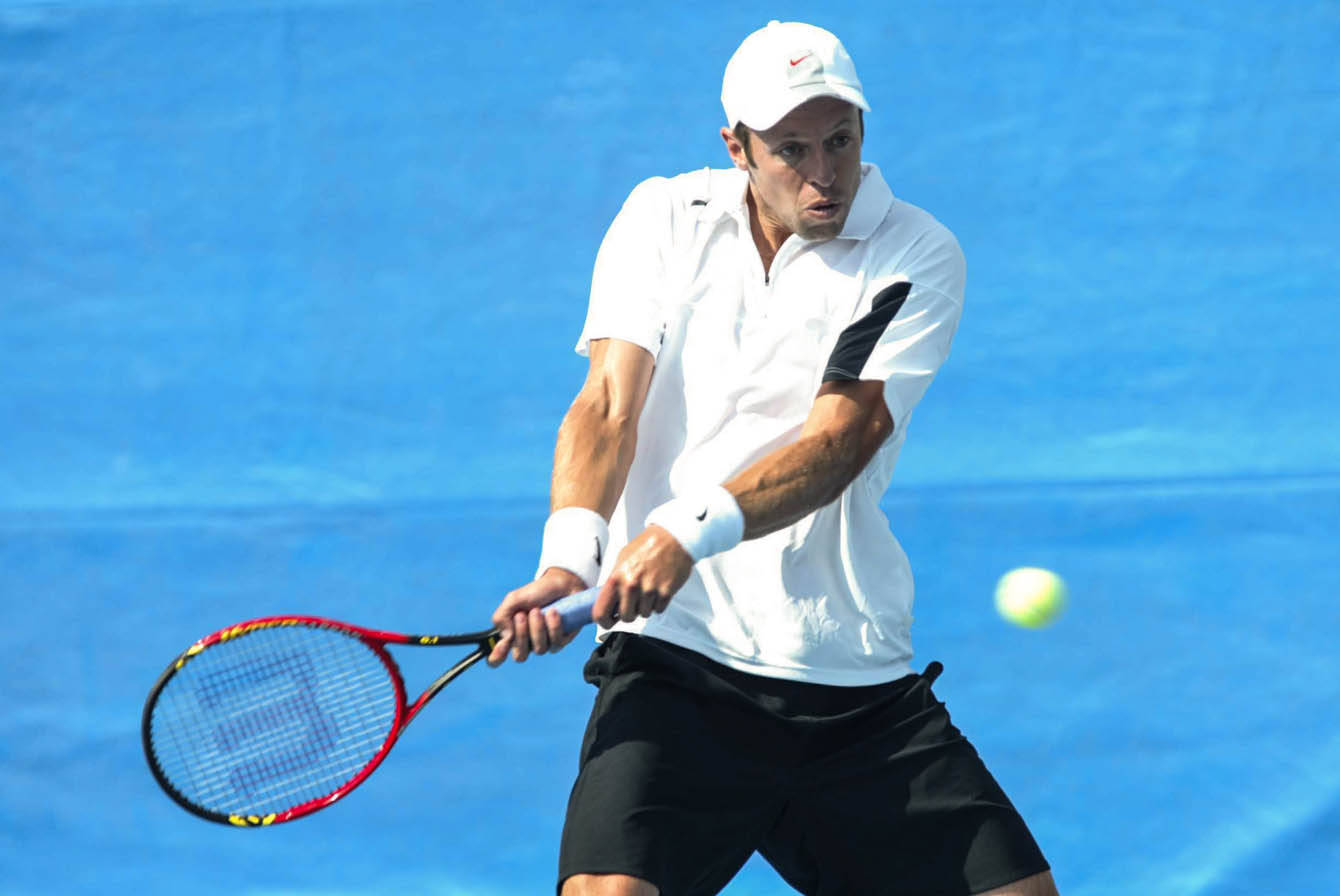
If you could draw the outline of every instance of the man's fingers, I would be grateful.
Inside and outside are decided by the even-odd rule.
[[[512,619],[513,646],[512,650],[514,662],[524,662],[530,653],[529,626],[527,620],[527,614],[523,612],[517,612]]]
[[[658,607],[662,608],[669,603],[669,597],[658,589],[645,589],[638,585],[629,584],[625,586],[620,603],[620,619],[631,620],[644,617],[651,617],[655,612],[659,612]]]
[[[617,615],[619,599],[615,581],[612,577],[604,584],[592,608],[593,620],[603,626],[608,627],[614,624],[617,619]]]
[[[544,613],[544,621],[547,631],[550,652],[558,652],[576,637],[580,629],[569,632],[564,632],[561,618],[557,611],[549,610]]]
[[[532,652],[536,654],[545,654],[550,648],[549,632],[544,619],[544,615],[540,609],[531,609],[527,616],[527,620],[530,643]]]
[[[633,620],[638,618],[642,615],[640,609],[643,598],[642,588],[634,583],[625,583],[620,591],[619,610],[619,618],[625,620]]]
[[[658,588],[645,588],[637,581],[615,576],[608,579],[593,607],[593,620],[603,626],[608,627],[620,620],[631,621],[661,612],[668,606],[674,592]]]
[[[487,658],[488,665],[496,668],[505,661],[513,640],[513,637],[510,631],[503,631],[498,642],[494,646]]]
[[[523,662],[533,653],[552,652],[567,644],[574,636],[563,636],[560,623],[550,623],[546,606],[585,587],[585,583],[575,574],[557,567],[550,567],[536,580],[508,593],[494,612],[492,619],[500,634],[499,640],[486,658],[490,666],[502,665],[510,652],[516,662]],[[612,621],[617,608],[610,604],[609,611]]]
[[[517,614],[524,613],[530,603],[528,599],[535,586],[531,583],[508,593],[493,614],[492,620],[494,627],[510,632]]]
[[[659,611],[658,607],[663,608],[664,604],[663,601],[668,604],[668,599],[663,591],[657,590],[656,591],[646,592],[643,604],[643,615],[649,618],[655,613]]]

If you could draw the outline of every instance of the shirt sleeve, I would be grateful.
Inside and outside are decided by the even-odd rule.
[[[963,256],[956,241],[948,231],[942,229],[924,236],[918,251],[914,251],[898,270],[871,279],[861,306],[866,311],[842,331],[826,365],[823,381],[864,380],[884,381],[886,402],[895,421],[900,424],[906,420],[948,355],[961,316],[965,271]]]
[[[656,357],[660,348],[665,326],[660,291],[665,278],[666,257],[673,219],[667,178],[651,178],[634,189],[607,231],[597,255],[593,273],[587,317],[576,347],[578,354],[588,355],[590,341],[605,338],[616,338],[639,345]]]

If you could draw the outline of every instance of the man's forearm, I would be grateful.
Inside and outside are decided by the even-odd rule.
[[[636,448],[637,425],[634,419],[616,414],[608,403],[583,392],[572,405],[560,428],[556,444],[551,491],[551,509],[572,506],[591,508],[609,520],[623,490]]]
[[[893,421],[884,404],[881,384],[860,382],[828,387],[830,391],[816,401],[815,409],[799,439],[764,456],[724,485],[733,494],[744,516],[744,539],[756,538],[792,524],[836,499],[865,467],[893,430]]]
[[[792,524],[837,498],[864,465],[848,439],[821,434],[806,437],[772,452],[726,483],[725,487],[735,496],[745,519],[744,539],[756,538]]]

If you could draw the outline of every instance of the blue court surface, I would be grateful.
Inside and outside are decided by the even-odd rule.
[[[933,212],[959,236],[970,264],[966,312],[951,359],[920,407],[884,506],[918,573],[918,662],[945,662],[937,690],[1033,826],[1065,894],[1171,896],[1340,893],[1340,291],[1340,68],[1340,6],[1333,2],[1108,4],[998,3],[561,4],[253,0],[0,2],[0,591],[8,622],[0,631],[0,893],[550,894],[562,812],[592,691],[579,677],[588,642],[515,668],[471,670],[431,705],[368,784],[326,813],[264,831],[229,830],[188,817],[157,790],[141,756],[138,719],[146,691],[170,659],[197,637],[242,618],[297,611],[407,632],[473,629],[534,569],[555,429],[584,372],[573,352],[595,248],[626,193],[642,178],[728,162],[720,141],[719,74],[738,40],[771,18],[811,20],[840,34],[857,62],[870,101],[865,150],[900,196]],[[1071,586],[1068,613],[1041,632],[1006,625],[990,605],[995,578],[1019,564],[1053,567]],[[758,859],[727,889],[728,896],[781,896],[792,891]],[[448,650],[407,656],[410,690],[432,679]]]

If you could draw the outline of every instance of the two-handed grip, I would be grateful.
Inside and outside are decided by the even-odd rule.
[[[544,608],[547,611],[551,609],[558,612],[561,620],[563,631],[568,634],[592,622],[592,608],[600,590],[598,586],[570,595]]]

